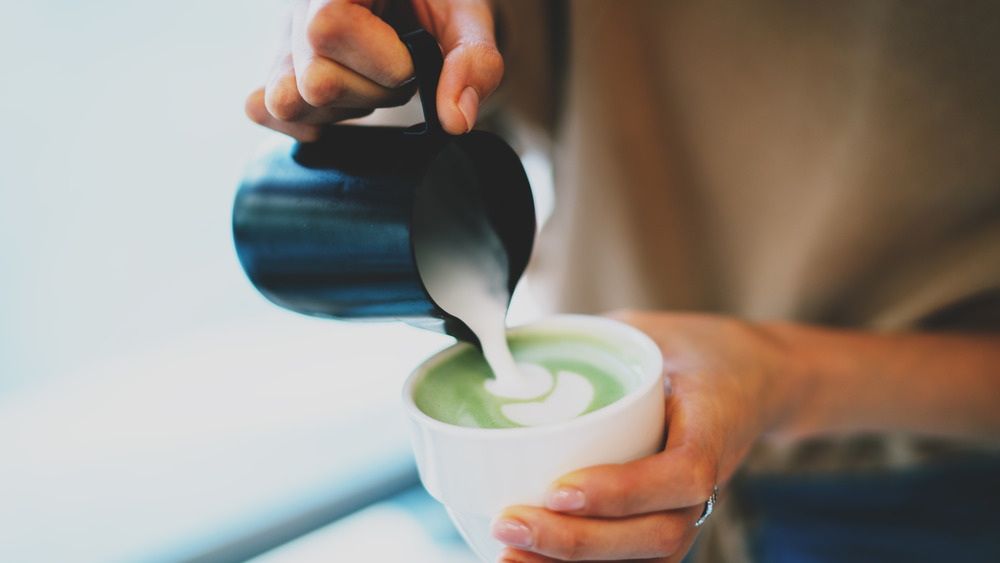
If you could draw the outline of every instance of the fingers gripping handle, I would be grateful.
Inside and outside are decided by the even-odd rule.
[[[439,121],[436,106],[436,98],[439,79],[443,65],[443,56],[435,38],[427,30],[420,29],[401,36],[401,40],[405,44],[411,55],[425,122],[425,133],[440,134],[444,132]]]

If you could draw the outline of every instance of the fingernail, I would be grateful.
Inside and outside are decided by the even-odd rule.
[[[492,523],[491,528],[491,535],[499,541],[508,545],[516,547],[530,547],[532,543],[532,537],[531,530],[524,523],[517,520],[506,518],[499,518]]]
[[[545,498],[546,507],[551,510],[560,511],[570,511],[582,509],[585,505],[585,500],[583,492],[573,487],[561,487],[548,491]]]
[[[465,119],[466,123],[466,132],[471,131],[474,125],[478,110],[479,101],[479,97],[475,89],[468,85],[461,94],[458,103],[458,108]]]

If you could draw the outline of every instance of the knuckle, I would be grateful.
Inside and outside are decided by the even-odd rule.
[[[486,70],[493,71],[502,71],[504,67],[503,59],[500,53],[494,44],[485,42],[476,42],[473,46],[473,48],[477,62]]]
[[[691,493],[694,497],[695,502],[702,502],[710,497],[716,485],[716,475],[715,464],[703,459],[694,462],[692,466],[690,489]]]
[[[265,105],[269,113],[279,120],[290,122],[296,121],[303,113],[305,109],[300,102],[299,96],[294,79],[289,78],[278,81],[273,87],[267,89],[265,97]]]
[[[557,533],[550,545],[546,547],[546,552],[551,555],[561,560],[568,561],[572,561],[579,560],[585,548],[585,534],[578,530],[562,528]]]
[[[265,104],[263,91],[256,91],[247,98],[244,106],[246,115],[254,122],[260,125],[263,125],[268,122],[270,116]]]
[[[641,477],[630,471],[620,471],[617,478],[612,481],[608,493],[609,506],[607,507],[610,516],[616,517],[629,516],[647,511],[648,496],[638,493],[644,490]]]
[[[652,540],[652,549],[656,552],[655,556],[668,556],[678,551],[684,543],[684,534],[671,522],[664,518],[659,527],[655,532],[655,536]]]
[[[349,22],[340,14],[333,13],[329,4],[318,10],[306,25],[306,38],[311,48],[317,52],[329,51],[342,41],[348,29]]]
[[[642,495],[638,495],[633,491],[623,490],[616,495],[617,502],[615,504],[612,516],[617,517],[624,517],[642,513],[647,511],[648,500]]]
[[[346,90],[344,81],[335,72],[328,72],[311,63],[304,72],[300,80],[299,88],[303,99],[312,106],[319,107],[328,105],[342,98]]]
[[[618,517],[627,516],[643,512],[644,496],[637,492],[644,490],[641,486],[641,477],[627,468],[628,464],[610,464],[591,468],[585,480],[575,482],[577,487],[585,491],[587,500],[586,513],[593,516],[610,517]]]
[[[597,490],[598,494],[594,494],[595,490],[588,492],[588,506],[591,513],[609,517],[618,517],[628,515],[634,502],[630,493],[631,479],[626,475],[620,475],[615,479],[604,480],[603,485]]]
[[[413,72],[406,67],[387,68],[386,87],[398,89],[403,87],[414,75]],[[401,103],[404,103],[411,96],[407,96]],[[412,93],[408,89],[406,92]]]
[[[497,86],[504,71],[504,62],[502,56],[494,44],[483,41],[479,41],[468,46],[474,66],[480,75],[490,79],[487,87],[491,90]]]

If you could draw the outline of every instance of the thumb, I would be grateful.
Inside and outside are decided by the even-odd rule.
[[[470,131],[476,120],[480,103],[496,89],[503,75],[503,61],[496,45],[493,14],[487,2],[463,2],[454,7],[447,22],[439,28],[441,32],[438,38],[444,53],[444,62],[438,88],[436,101],[441,124],[447,133],[458,134]]]

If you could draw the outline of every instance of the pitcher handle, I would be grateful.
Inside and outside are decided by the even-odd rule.
[[[400,38],[407,48],[411,55],[424,117],[424,129],[414,132],[435,135],[444,133],[439,120],[436,107],[436,98],[439,79],[443,65],[443,56],[436,40],[430,33],[422,29],[404,34]]]

